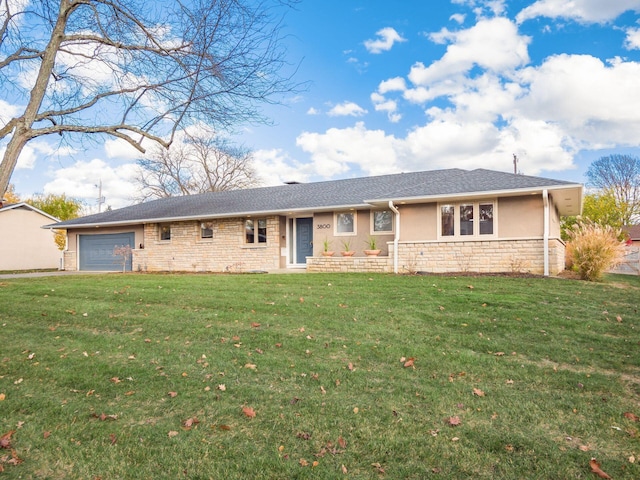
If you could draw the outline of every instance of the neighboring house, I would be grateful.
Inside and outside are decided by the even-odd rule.
[[[640,247],[640,224],[638,225],[634,225],[623,227],[623,231],[628,234],[628,246]]]
[[[118,270],[123,266],[113,255],[114,246],[129,245],[134,250],[128,269],[143,271],[181,271],[204,272],[239,271],[272,271],[285,268],[305,268],[310,271],[453,272],[530,272],[538,274],[558,274],[564,267],[564,245],[560,236],[560,216],[581,214],[583,185],[569,182],[480,169],[474,170],[448,169],[311,183],[296,183],[279,186],[166,198],[59,223],[48,227],[67,229],[68,248],[64,255],[65,268],[71,270]],[[382,251],[380,257],[364,257],[365,241],[374,235]],[[356,255],[348,258],[340,256],[341,242],[348,239]],[[321,254],[326,239],[337,256],[324,258]]]
[[[60,268],[62,253],[54,242],[54,236],[52,230],[42,229],[43,225],[60,220],[24,202],[11,204],[4,204],[0,201],[0,266],[0,270],[19,270]]]

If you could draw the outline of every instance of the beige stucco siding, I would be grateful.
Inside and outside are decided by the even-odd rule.
[[[40,228],[44,225],[53,223],[52,219],[28,208],[19,207],[2,211],[0,215],[0,270],[50,269],[59,267],[62,254],[54,242],[54,235],[51,230]]]
[[[379,233],[373,234],[371,224],[371,212],[368,210],[359,210],[355,212],[356,218],[355,234],[336,234],[335,229],[335,212],[324,212],[316,213],[313,217],[314,256],[320,256],[324,248],[324,242],[326,238],[330,243],[330,249],[338,255],[344,248],[343,242],[348,241],[350,244],[350,249],[356,252],[354,256],[361,257],[365,256],[364,250],[368,249],[368,241],[371,236],[376,237],[377,249],[381,250],[380,255],[388,255],[387,241],[388,242],[393,240],[393,233]]]
[[[428,204],[414,205],[401,205],[397,207],[400,213],[401,235],[402,240],[421,241],[433,241],[437,239],[437,230],[438,226],[437,215],[437,204],[433,203]]]

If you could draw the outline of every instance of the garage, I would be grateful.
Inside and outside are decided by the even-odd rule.
[[[114,247],[129,246],[133,249],[135,244],[135,236],[134,232],[125,232],[127,233],[86,235],[79,235],[79,269],[86,271],[122,271],[122,259],[114,255]],[[130,255],[126,262],[125,271],[132,271],[132,260]]]

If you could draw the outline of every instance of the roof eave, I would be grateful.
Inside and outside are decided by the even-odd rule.
[[[390,200],[397,205],[430,202],[435,202],[458,201],[466,199],[474,199],[495,198],[515,196],[534,195],[541,194],[545,189],[549,192],[572,192],[571,196],[556,200],[560,215],[579,215],[582,210],[582,196],[583,184],[566,184],[562,185],[541,186],[517,189],[485,191],[473,192],[464,192],[442,195],[432,195],[408,197],[394,197],[374,199],[367,200],[366,203],[376,206],[387,206]]]

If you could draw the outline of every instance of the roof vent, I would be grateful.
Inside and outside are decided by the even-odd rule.
[[[300,184],[303,182],[295,181],[285,181],[284,183],[288,185],[295,185]]]

